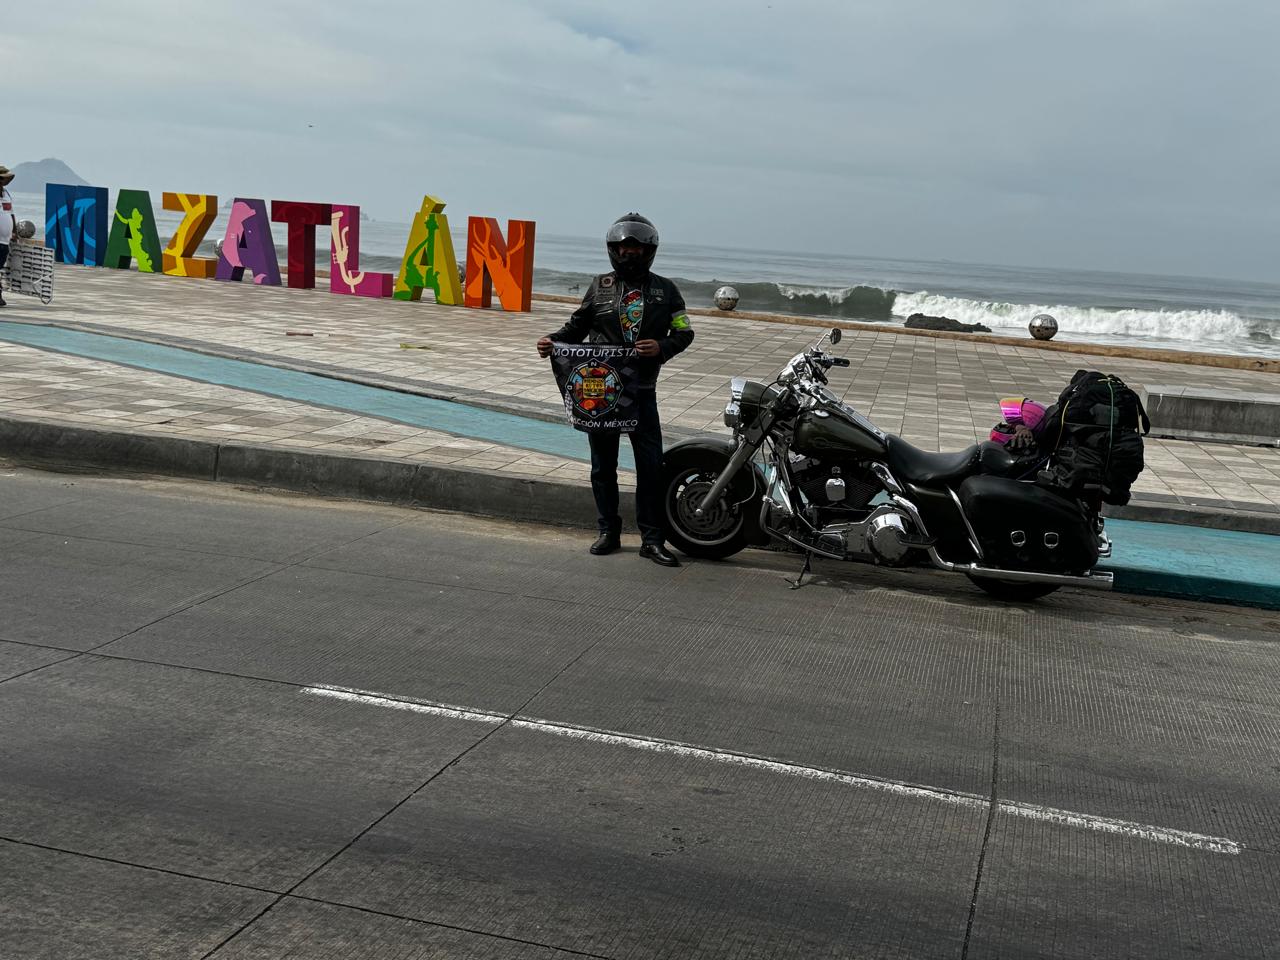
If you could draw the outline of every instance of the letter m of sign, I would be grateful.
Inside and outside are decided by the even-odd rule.
[[[105,188],[56,184],[46,184],[46,246],[54,250],[55,262],[100,266],[104,263],[107,234],[108,192]]]

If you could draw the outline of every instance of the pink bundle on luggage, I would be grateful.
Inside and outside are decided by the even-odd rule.
[[[1000,400],[1000,405],[1003,421],[993,428],[990,435],[992,441],[1003,444],[1010,440],[1019,426],[1025,426],[1035,433],[1043,421],[1047,408],[1036,401],[1023,397],[1007,397]]]

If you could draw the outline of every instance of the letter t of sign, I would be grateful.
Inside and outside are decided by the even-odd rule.
[[[272,201],[272,221],[288,223],[287,240],[287,262],[288,276],[287,285],[291,288],[310,289],[315,287],[316,226],[329,226],[331,219],[331,204],[284,201]]]

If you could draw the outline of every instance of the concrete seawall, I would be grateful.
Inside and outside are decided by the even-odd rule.
[[[871,322],[865,323],[810,317],[736,310],[729,312],[691,307],[690,315],[728,319],[737,318],[756,321],[820,328],[839,327],[844,330],[886,333],[902,336],[949,340],[963,340],[1063,353],[1142,360],[1280,374],[1280,359],[1237,356],[1191,351],[1060,341],[1040,341],[1030,337],[1014,337],[996,334],[979,334],[916,329]],[[577,304],[579,299],[560,295],[534,293],[534,299],[552,303]]]

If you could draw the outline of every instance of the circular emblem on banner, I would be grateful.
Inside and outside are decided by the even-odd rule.
[[[567,380],[567,385],[577,413],[592,418],[598,418],[613,411],[621,397],[622,385],[620,377],[613,367],[605,363],[594,362],[578,366],[572,370]]]

